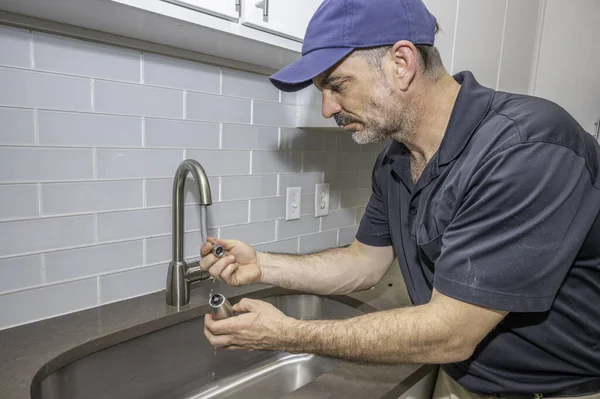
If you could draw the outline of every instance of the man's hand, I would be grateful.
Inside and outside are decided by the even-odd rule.
[[[257,257],[256,251],[250,246],[240,241],[234,240],[216,239],[208,237],[207,242],[202,245],[200,266],[203,270],[207,270],[214,277],[223,279],[228,285],[239,286],[259,282],[261,277],[261,272]],[[218,244],[222,246],[226,252],[224,256],[220,259],[211,253],[214,244]]]
[[[286,316],[274,306],[266,302],[244,298],[237,304],[232,307],[236,313],[248,312],[237,316],[217,321],[213,320],[210,314],[206,314],[204,333],[213,347],[223,347],[230,349],[284,350],[285,344],[285,337],[291,330],[295,320]]]

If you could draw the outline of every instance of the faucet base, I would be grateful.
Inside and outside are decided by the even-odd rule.
[[[178,307],[186,305],[189,303],[189,285],[185,277],[187,266],[185,261],[178,262],[173,260],[169,265],[167,276],[166,299],[167,306]]]

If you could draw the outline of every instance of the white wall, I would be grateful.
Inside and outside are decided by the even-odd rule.
[[[335,132],[303,131],[295,128],[295,97],[278,92],[263,76],[8,27],[0,26],[0,207],[0,329],[163,289],[166,283],[166,268],[171,256],[171,183],[178,164],[187,157],[199,160],[209,176],[214,204],[209,209],[210,235],[242,239],[262,250],[304,253],[351,243],[370,193],[370,170],[381,145],[357,146],[348,135]],[[197,258],[200,244],[198,202],[188,188],[185,247],[187,259]],[[284,197],[287,186],[302,186],[302,220],[285,222]],[[314,185],[325,181],[332,183],[330,214],[322,218],[314,218]]]

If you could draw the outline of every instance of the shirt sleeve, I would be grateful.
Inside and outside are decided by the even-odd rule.
[[[365,212],[362,218],[357,232],[356,239],[362,243],[371,246],[382,247],[391,246],[392,244],[389,228],[388,217],[384,196],[387,190],[382,189],[378,175],[384,168],[381,162],[381,153],[378,158],[372,173],[372,191],[370,199],[366,207]]]
[[[465,302],[495,309],[516,312],[543,312],[550,308],[557,293],[596,217],[599,201],[598,190],[592,186],[585,159],[566,147],[548,143],[521,143],[490,156],[480,164],[473,176],[462,204],[443,235],[441,253],[435,265],[434,287],[443,294]]]

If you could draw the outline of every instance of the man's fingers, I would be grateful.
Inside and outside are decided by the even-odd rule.
[[[214,244],[208,243],[210,242],[206,242],[201,246],[200,250],[200,254],[202,258],[206,257],[207,255],[211,253],[213,245]]]
[[[207,339],[213,347],[221,347],[230,346],[233,344],[232,339],[233,337],[229,335],[216,335],[212,334],[210,330],[208,329],[206,325],[205,326],[204,332]]]
[[[205,318],[205,328],[214,335],[227,335],[231,334],[235,331],[240,329],[238,320],[236,320],[236,317],[232,317],[225,319],[216,321],[212,319],[212,314],[207,314]]]
[[[251,312],[257,310],[259,301],[247,298],[243,298],[242,300],[233,306],[233,310],[237,312]]]
[[[222,246],[225,250],[229,251],[239,242],[238,240],[226,239],[216,239],[215,242],[216,243]]]
[[[211,275],[216,278],[220,276],[224,269],[230,265],[231,264],[235,262],[235,257],[234,257],[230,255],[220,259],[215,263],[211,266],[210,266],[208,270]]]
[[[239,265],[236,263],[231,263],[222,271],[220,275],[223,280],[228,283],[230,283],[230,280],[233,273],[238,269]]]

